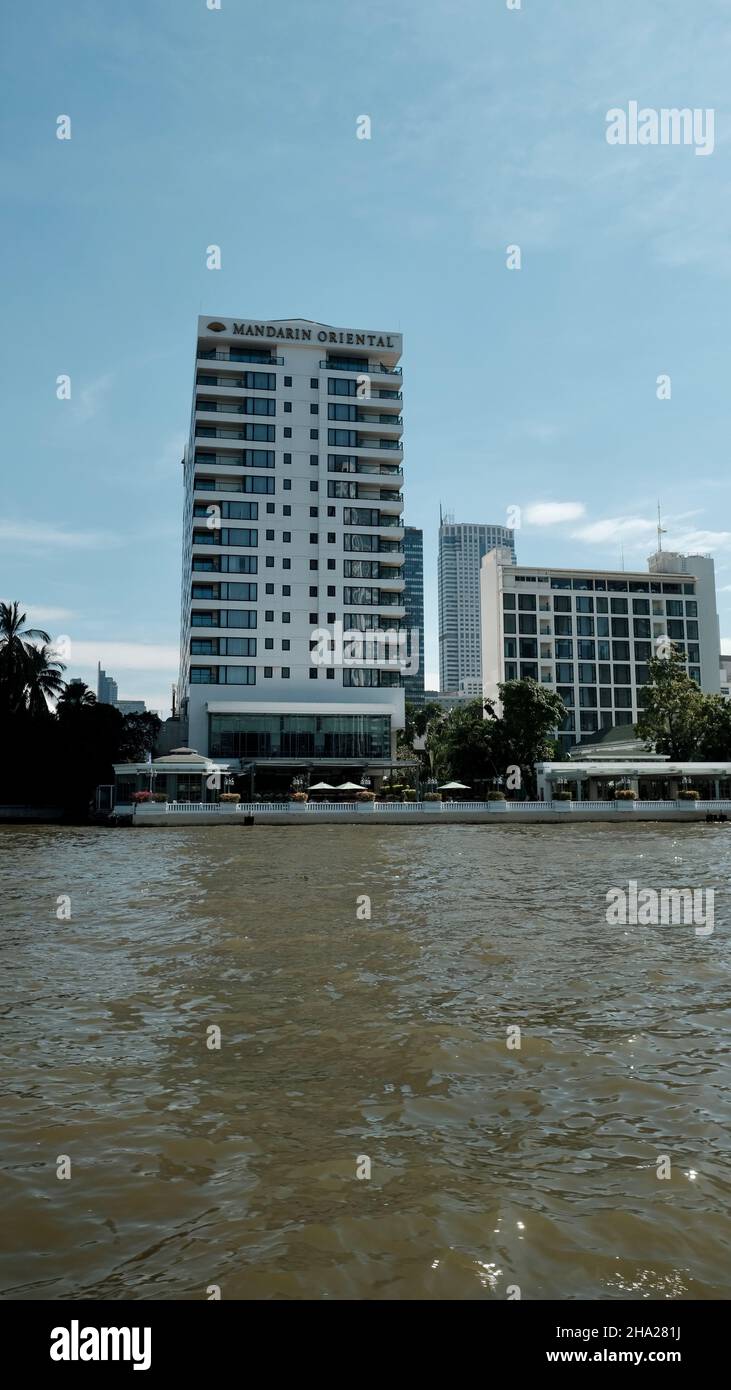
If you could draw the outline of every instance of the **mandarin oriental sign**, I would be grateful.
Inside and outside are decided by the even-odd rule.
[[[274,339],[304,342],[313,342],[371,348],[397,349],[392,335],[356,332],[319,328],[316,324],[311,327],[301,326],[283,326],[271,323],[241,322],[234,321],[232,325],[232,333],[237,336]],[[214,331],[221,331],[221,327],[210,324]]]

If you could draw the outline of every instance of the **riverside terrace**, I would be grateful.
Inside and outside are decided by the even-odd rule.
[[[300,820],[303,806],[310,812],[313,823],[330,812],[339,819],[346,813],[359,818],[370,813],[412,817],[423,814],[430,823],[438,812],[445,811],[453,820],[457,814],[480,818],[505,812],[513,818],[523,815],[528,819],[551,812],[562,817],[568,812],[596,819],[631,808],[637,818],[647,819],[650,811],[665,809],[675,818],[684,812],[694,819],[698,809],[726,814],[731,806],[731,762],[675,762],[665,758],[546,762],[536,763],[538,798],[533,802],[524,800],[452,801],[415,800],[402,803],[353,801],[291,803],[254,800],[252,773],[236,760],[213,761],[188,749],[180,749],[149,764],[115,764],[116,787],[97,790],[97,809],[113,811],[119,817],[135,816],[135,823],[172,823],[179,815],[191,822],[207,815],[218,823],[222,817],[274,815],[279,821],[288,812]],[[371,785],[378,787],[384,775],[395,767],[402,772],[417,765],[399,763],[364,767]],[[158,793],[154,804],[136,807],[132,797],[143,791]],[[222,791],[240,792],[241,799],[236,805],[219,800]],[[312,766],[295,768],[294,773],[305,773],[300,786],[310,786]],[[288,784],[281,789],[288,791],[293,769],[280,769]],[[352,774],[345,773],[342,780],[351,781]],[[99,792],[112,793],[100,800]]]
[[[731,821],[731,799],[708,800],[680,798],[674,801],[627,800],[595,801],[554,800],[550,801],[417,801],[411,802],[345,801],[335,802],[143,803],[124,809],[118,807],[112,820],[131,820],[135,827],[238,825],[320,825],[329,823],[390,824],[505,824],[600,821],[617,824],[640,821]]]

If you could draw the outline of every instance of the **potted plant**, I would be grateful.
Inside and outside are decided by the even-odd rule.
[[[302,804],[308,802],[309,798],[307,792],[301,791],[295,791],[290,798],[291,802]]]
[[[416,794],[416,790],[412,787],[406,787],[404,790],[404,800],[412,802],[416,801],[417,797]]]
[[[637,799],[637,793],[634,789],[627,787],[620,787],[615,789],[614,798],[618,801],[633,801]]]
[[[440,792],[432,791],[424,793],[423,801],[433,803],[442,801],[442,796]]]
[[[679,788],[677,795],[677,800],[692,801],[697,801],[699,798],[699,791],[695,788],[687,786]]]
[[[168,798],[166,793],[160,792],[152,793],[152,801],[156,803],[166,803]]]
[[[505,793],[502,790],[496,789],[488,790],[487,797],[487,801],[506,801]]]
[[[222,803],[239,803],[241,798],[239,793],[225,792],[220,795],[219,800]]]
[[[572,802],[572,794],[569,788],[565,787],[557,787],[553,792],[551,800],[565,802]]]
[[[144,804],[152,801],[152,792],[144,790],[133,793],[131,799],[134,804]]]
[[[369,803],[375,801],[375,793],[367,789],[363,789],[356,794],[356,801],[363,803]]]

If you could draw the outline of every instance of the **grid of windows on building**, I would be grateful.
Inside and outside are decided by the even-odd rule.
[[[394,654],[324,669],[311,659],[311,633],[324,625],[401,632],[405,616],[404,585],[401,351],[400,335],[350,332],[299,320],[255,324],[199,318],[190,431],[184,462],[186,505],[184,530],[180,702],[192,746],[211,754],[215,727],[207,721],[210,703],[284,702],[301,706],[301,719],[325,716],[330,703],[391,708],[385,723],[309,727],[280,726],[278,735],[252,724],[250,744],[287,751],[256,754],[263,757],[298,756],[395,757],[395,732],[403,723],[402,677]],[[248,333],[278,342],[241,341]]]
[[[685,659],[689,675],[701,684],[698,611],[695,580],[634,579],[555,576],[549,580],[515,574],[515,590],[502,592],[504,680],[530,678],[556,689],[568,711],[559,735],[562,746],[571,747],[581,736],[614,726],[635,724],[640,712],[651,659],[658,640],[666,637]]]

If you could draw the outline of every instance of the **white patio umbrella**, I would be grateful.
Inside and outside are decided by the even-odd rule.
[[[315,784],[311,785],[309,789],[310,791],[317,790],[330,790],[334,789],[333,785],[322,781]]]
[[[350,781],[347,781],[342,784],[340,784],[334,789],[341,790],[363,791],[362,787]]]
[[[467,790],[471,789],[467,785],[457,781],[451,781],[439,787],[439,790]]]

